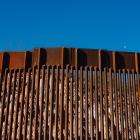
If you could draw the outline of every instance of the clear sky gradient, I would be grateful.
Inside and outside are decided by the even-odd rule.
[[[91,48],[112,50],[131,51],[140,51],[140,0],[92,0],[91,1],[87,0],[84,1],[80,0],[39,0],[38,1],[32,0],[0,0],[0,51],[31,50],[36,47],[61,46],[83,48]]]

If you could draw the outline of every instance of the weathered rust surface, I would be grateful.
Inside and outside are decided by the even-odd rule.
[[[65,68],[62,66],[56,66],[44,65],[40,68],[35,66],[26,70],[24,69],[18,69],[6,70],[2,77],[0,87],[0,104],[1,102],[0,111],[0,135],[1,139],[115,139],[135,139],[140,140],[140,98],[139,94],[140,89],[139,85],[140,75],[133,70],[126,70],[115,72],[110,68],[105,68],[100,70],[95,67],[87,67],[68,66]]]
[[[110,139],[114,140],[125,139],[127,140],[132,139],[140,140],[140,80],[139,67],[140,55],[137,53],[119,52],[115,52],[99,50],[78,49],[70,48],[48,48],[46,49],[41,48],[37,49],[34,49],[33,52],[6,52],[0,53],[0,70],[1,68],[0,77],[0,139],[44,139],[55,140],[59,139],[61,140],[66,139],[85,140],[94,139],[99,140]]]
[[[75,66],[92,66],[100,68],[104,68],[106,67],[114,69],[112,70],[127,69],[134,70],[138,72],[139,72],[140,64],[140,55],[139,53],[127,52],[116,52],[101,50],[87,49],[67,48],[36,48],[31,52],[6,52],[0,53],[0,70],[4,70],[6,68],[14,69],[15,68],[28,68],[34,66],[41,66],[46,64],[49,65],[59,65],[64,66],[68,65]]]
[[[30,57],[30,53],[28,52],[10,52],[9,55],[9,68],[11,69],[20,68],[24,68],[32,66],[31,65],[31,61],[29,57]]]

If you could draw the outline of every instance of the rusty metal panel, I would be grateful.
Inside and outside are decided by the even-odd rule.
[[[64,49],[62,48],[47,48],[46,51],[47,51],[46,58],[46,64],[49,65],[63,65],[64,63],[63,64],[64,58],[63,59],[64,53]]]
[[[116,52],[116,65],[117,69],[135,69],[135,54],[134,53],[122,52]]]
[[[24,68],[25,67],[26,53],[27,52],[13,52],[9,53],[10,58],[9,67],[10,69],[19,68]]]
[[[98,67],[99,65],[99,50],[95,50],[85,49],[78,49],[78,63],[77,61],[78,65],[84,66],[88,65],[86,66],[94,66]]]
[[[109,51],[105,51],[101,50],[101,67],[104,68],[113,68],[113,62],[114,64],[113,59],[113,52]]]

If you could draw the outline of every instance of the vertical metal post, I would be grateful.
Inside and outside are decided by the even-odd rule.
[[[101,140],[104,140],[104,126],[103,113],[103,92],[102,85],[103,87],[102,82],[102,69],[99,70],[100,80],[100,121],[101,135]]]
[[[52,127],[53,117],[52,119],[53,115],[53,96],[54,88],[53,90],[54,82],[53,84],[54,76],[54,66],[52,66],[51,70],[51,74],[50,77],[51,75],[50,82],[50,114],[49,127],[49,140],[52,140],[52,136],[53,138],[52,133]]]
[[[113,87],[112,80],[112,70],[110,67],[109,71],[109,75],[110,79],[109,77],[110,85],[110,97],[111,105],[110,103],[111,109],[111,136],[112,140],[114,140],[114,116],[113,103],[113,89],[112,85]]]
[[[60,76],[59,70],[59,66],[57,66],[56,71],[56,100],[55,113],[55,138],[53,139],[57,140],[58,138],[57,139],[58,135],[58,131],[57,133],[58,128],[57,124],[58,126],[58,103],[59,99],[58,101],[59,97],[59,74]]]
[[[73,68],[71,65],[71,72],[70,70],[71,74],[71,82],[70,85],[71,83],[70,87],[71,85],[70,90],[70,140],[74,139],[73,138]]]
[[[49,94],[48,96],[49,92],[49,84],[50,72],[50,68],[51,67],[47,66],[47,71],[46,78],[47,76],[46,82],[45,95],[45,118],[44,131],[44,139],[46,140],[48,137],[48,130],[49,132],[48,127],[48,102]]]
[[[115,100],[115,115],[116,119],[115,117],[116,121],[115,119],[116,125],[116,134],[117,140],[119,140],[119,114],[120,116],[119,112],[119,108],[118,104],[119,100],[118,95],[117,84],[120,84],[116,82],[118,82],[118,78],[116,70],[114,70],[114,92],[115,96],[114,94]]]
[[[10,119],[9,119],[9,133],[8,133],[8,139],[11,139],[11,133],[12,133],[13,114],[14,116],[15,88],[16,88],[17,70],[14,70],[14,78],[13,79],[12,99],[11,99],[11,107],[9,111],[9,116],[10,116]],[[7,130],[6,131],[7,131]],[[6,132],[7,133],[7,132]]]
[[[100,139],[99,138],[99,122],[98,109],[98,81],[97,72],[97,68],[95,68],[94,81],[95,79],[95,113],[96,127],[96,140]]]
[[[123,111],[123,91],[122,90],[123,86],[122,81],[122,77],[121,70],[119,70],[119,84],[120,82],[119,86],[119,90],[120,98],[119,96],[120,100],[120,120],[121,130],[121,134],[123,140],[124,138],[124,124]]]
[[[61,70],[61,88],[60,101],[60,139],[63,139],[63,103],[64,89],[64,68],[62,65]]]
[[[90,129],[91,139],[93,140],[94,136],[94,131],[93,128],[94,130],[93,126],[94,128],[93,120],[93,70],[91,66],[90,68],[90,113],[91,111],[90,116]]]
[[[6,96],[6,92],[7,88],[6,90],[7,84],[8,70],[9,69],[5,69],[4,79],[3,83],[4,81],[3,92],[3,93],[1,101],[1,108],[0,121],[0,137],[2,137],[2,130],[3,122],[4,108],[4,104]],[[9,79],[11,82],[11,71],[9,75],[10,76]]]
[[[109,130],[108,117],[108,98],[107,85],[107,70],[108,69],[104,68],[104,84],[105,90],[104,88],[105,96],[105,118],[106,126],[105,124],[106,132],[106,139],[109,139]]]
[[[38,126],[37,127],[38,121],[38,113],[39,107],[38,109],[39,104],[38,106],[39,102],[39,93],[40,95],[39,90],[40,86],[39,88],[40,84],[40,67],[38,64],[37,69],[37,81],[34,82],[37,82],[36,92],[36,96],[35,107],[35,120],[34,129],[35,133],[34,131],[34,137],[33,135],[34,139],[37,139],[38,137],[38,132],[37,134],[38,130],[37,128]]]
[[[42,135],[42,129],[43,131],[42,127],[43,117],[42,118],[43,114],[43,104],[44,96],[44,92],[45,78],[45,66],[42,66],[42,79],[41,86],[40,95],[41,93],[40,98],[40,113],[39,126],[39,140],[41,140],[43,138]]]
[[[138,128],[139,130],[138,125],[137,110],[137,102],[136,97],[137,99],[136,94],[136,87],[135,89],[136,84],[135,79],[136,81],[135,77],[135,73],[136,72],[132,71],[132,74],[133,78],[132,76],[133,80],[132,78],[133,82],[133,92],[134,96],[133,94],[134,100],[134,114],[136,129],[136,140],[140,139],[139,138],[139,131]]]
[[[26,140],[27,138],[27,129],[28,115],[29,101],[29,96],[30,88],[31,74],[31,68],[28,69],[28,73],[27,86],[27,91],[26,89],[27,95],[25,105],[25,121],[23,133],[23,140]]]
[[[78,68],[76,65],[75,70],[75,140],[78,140]]]
[[[83,138],[83,67],[80,67],[80,140],[84,139]]]
[[[35,77],[36,69],[34,65],[32,72],[32,79],[31,92],[31,104],[30,113],[29,126],[29,140],[33,139],[32,138],[32,129],[33,115],[33,106],[34,100],[33,102],[34,98],[34,91],[35,81]]]
[[[24,102],[25,88],[26,74],[26,69],[24,69],[23,74],[23,80],[22,91],[21,95],[22,93],[21,98],[21,112],[19,120],[19,129],[18,138],[20,139],[21,138],[22,128],[23,116]]]
[[[16,98],[16,99],[15,103],[16,101],[15,109],[15,116],[14,121],[15,119],[14,123],[13,134],[13,139],[17,138],[16,137],[16,131],[17,133],[16,127],[17,129],[17,125],[18,121],[17,123],[18,114],[18,110],[19,102],[20,93],[21,79],[21,74],[22,70],[20,69],[19,68],[18,77],[18,78],[17,93],[18,91],[17,95],[18,94]],[[11,136],[11,134],[8,135]],[[9,138],[10,138],[10,137],[9,136]]]
[[[129,104],[129,108],[128,108],[130,113],[130,117],[129,115],[130,121],[130,127],[131,131],[130,129],[131,133],[131,139],[134,140],[134,136],[133,127],[133,116],[132,103],[132,98],[131,93],[132,95],[131,88],[131,81],[130,72],[128,69],[128,96]]]
[[[85,126],[86,124],[85,129],[85,139],[88,140],[88,67],[85,67]]]
[[[124,91],[125,105],[125,125],[126,135],[126,139],[128,140],[129,139],[129,135],[128,128],[129,127],[128,124],[128,110],[127,105],[128,107],[127,99],[127,95],[126,82],[126,72],[127,71],[123,70],[123,82],[124,90],[122,91]]]
[[[69,139],[68,138],[68,106],[69,92],[69,66],[66,66],[66,101],[65,114],[65,140]]]
[[[7,102],[5,114],[5,121],[4,134],[4,139],[7,139],[7,134],[8,124],[7,126],[8,122],[9,111],[10,101],[11,87],[12,77],[11,77],[8,87],[8,92],[7,90],[8,93],[7,98]],[[14,71],[14,76],[15,78],[16,71]],[[12,76],[12,75],[13,74],[9,75]],[[11,73],[12,73],[12,72],[11,71]],[[15,82],[15,81],[14,80],[14,82]]]

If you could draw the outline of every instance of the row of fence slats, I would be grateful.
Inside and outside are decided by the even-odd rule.
[[[66,68],[58,66],[43,66],[42,68],[34,66],[32,69],[25,70],[23,69],[5,70],[4,74],[1,76],[0,89],[0,137],[3,139],[41,139],[57,140],[58,139],[76,139],[74,140],[91,139],[101,140],[108,139],[133,139],[139,140],[140,136],[140,123],[139,114],[140,106],[138,94],[139,94],[139,74],[134,73],[134,71],[127,70],[116,72],[114,72],[110,69],[104,68],[104,70],[97,70],[97,68],[89,67],[75,67],[67,66]]]

